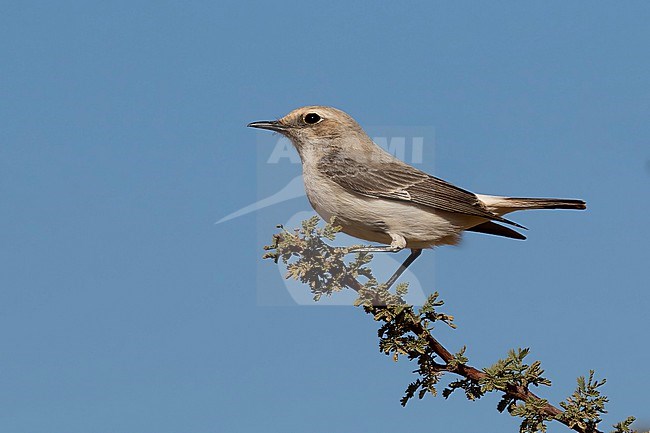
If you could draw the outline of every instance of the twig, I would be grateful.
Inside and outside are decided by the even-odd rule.
[[[508,357],[481,371],[469,365],[463,349],[457,354],[450,353],[431,333],[431,324],[440,321],[454,328],[453,317],[435,310],[444,303],[433,293],[417,313],[402,297],[407,293],[407,284],[398,284],[394,294],[388,291],[386,285],[378,284],[368,265],[373,257],[360,252],[354,260],[348,262],[343,258],[355,248],[336,248],[324,243],[323,238],[333,241],[340,228],[331,223],[322,228],[318,227],[319,219],[315,217],[302,222],[302,228],[292,232],[285,230],[273,237],[273,244],[265,247],[268,252],[263,257],[287,263],[287,278],[295,278],[309,285],[315,301],[349,287],[360,295],[354,304],[363,306],[366,313],[372,314],[375,320],[384,322],[379,331],[380,351],[397,359],[399,355],[406,355],[412,360],[417,359],[419,378],[408,386],[401,401],[404,406],[417,392],[420,399],[428,393],[435,395],[439,378],[446,372],[457,374],[463,378],[452,382],[442,392],[446,398],[456,389],[463,389],[469,399],[473,400],[495,390],[504,393],[497,407],[500,412],[506,409],[514,416],[523,418],[519,432],[530,433],[546,430],[545,422],[555,420],[580,433],[602,433],[596,428],[601,421],[599,414],[605,413],[606,398],[598,389],[606,380],[596,381],[592,370],[587,380],[583,377],[578,378],[578,386],[572,396],[560,403],[562,410],[530,391],[529,385],[551,385],[551,381],[544,377],[539,360],[528,365],[523,362],[528,353],[528,349],[511,350]],[[616,433],[631,433],[634,416],[614,425]],[[369,279],[365,284],[360,283],[358,277]],[[434,361],[438,356],[445,364]]]
[[[425,338],[432,351],[441,358],[442,358],[448,366],[454,360],[454,356],[424,327],[418,317],[412,315],[411,319],[410,331]],[[446,370],[472,380],[478,382],[487,377],[486,373],[466,364],[456,364],[456,366],[451,368],[446,368]],[[571,427],[568,422],[558,418],[563,412],[558,408],[548,403],[543,408],[544,413],[549,416],[554,418],[574,430],[581,433],[602,433],[598,430],[590,430],[584,429],[577,425]],[[513,386],[503,391],[508,395],[520,401],[525,401],[532,398],[533,399],[542,400],[538,396],[525,387],[521,386]],[[363,289],[363,285],[357,280],[347,275],[345,281],[346,286],[357,292]]]

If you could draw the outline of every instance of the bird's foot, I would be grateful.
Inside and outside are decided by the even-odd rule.
[[[355,247],[349,250],[349,253],[370,252],[368,253],[377,252],[387,252],[394,253],[402,251],[404,247],[390,245],[390,246],[379,247],[377,246],[363,246]]]
[[[390,234],[392,241],[390,245],[381,247],[377,246],[365,246],[355,247],[349,251],[354,253],[358,252],[387,252],[394,253],[402,251],[406,246],[407,243],[405,238],[403,236],[395,234]]]

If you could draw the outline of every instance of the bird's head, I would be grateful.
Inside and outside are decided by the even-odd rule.
[[[306,106],[294,110],[278,120],[253,122],[247,125],[251,127],[265,129],[280,133],[290,139],[302,157],[307,153],[326,154],[330,152],[342,149],[364,151],[364,146],[373,145],[371,140],[355,120],[346,113],[333,107],[321,106]]]

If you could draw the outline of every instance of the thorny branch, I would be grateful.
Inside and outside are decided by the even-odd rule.
[[[430,332],[418,317],[413,314],[409,314],[409,330],[415,334],[425,339],[432,351],[444,361],[446,365],[439,367],[443,370],[457,374],[478,383],[486,379],[487,374],[467,364],[454,362],[455,358],[453,354],[446,349]],[[542,399],[533,393],[526,387],[518,385],[510,385],[504,391],[506,394],[514,399],[522,401],[532,400],[541,401]],[[557,418],[564,412],[549,403],[545,403],[540,410],[550,418]],[[345,280],[346,286],[356,291],[357,293],[363,290],[363,285],[353,278],[348,276]],[[571,427],[568,421],[563,421],[560,416],[559,421],[575,430],[582,433],[587,433],[587,430],[581,428],[577,425]],[[387,306],[377,306],[378,310]],[[590,430],[589,432],[595,433],[599,430]]]
[[[562,410],[530,391],[529,386],[551,385],[550,381],[542,376],[541,364],[537,361],[529,365],[523,363],[529,349],[510,351],[508,357],[487,368],[480,370],[469,365],[463,349],[454,355],[432,335],[433,322],[442,322],[454,328],[453,317],[436,311],[443,303],[435,292],[418,312],[402,298],[407,292],[407,283],[398,284],[394,294],[377,282],[368,266],[373,257],[368,253],[358,253],[352,261],[344,259],[356,246],[345,248],[330,247],[322,239],[333,240],[340,229],[331,222],[322,228],[318,227],[319,218],[315,217],[303,222],[302,227],[293,231],[283,230],[274,236],[272,245],[265,247],[269,252],[264,257],[287,264],[287,278],[294,278],[308,284],[316,301],[324,295],[329,296],[348,287],[360,295],[354,305],[361,306],[378,321],[385,322],[379,329],[380,349],[384,354],[392,354],[396,361],[401,354],[417,361],[419,368],[414,372],[421,376],[407,387],[406,394],[401,401],[404,406],[417,392],[420,399],[428,393],[437,394],[436,387],[443,373],[453,373],[463,377],[451,383],[442,391],[445,398],[458,389],[463,389],[468,399],[481,398],[486,392],[499,391],[504,395],[496,408],[501,412],[507,409],[512,415],[522,418],[520,433],[546,432],[546,421],[556,420],[579,433],[600,433],[597,427],[607,399],[598,389],[606,380],[595,381],[591,370],[588,380],[580,376],[576,391],[561,404]],[[615,425],[614,433],[632,433],[633,416]],[[368,280],[364,285],[359,280],[359,276]]]

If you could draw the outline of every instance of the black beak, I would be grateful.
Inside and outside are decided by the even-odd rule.
[[[252,122],[247,125],[249,127],[269,130],[277,132],[281,132],[288,129],[278,121],[258,121],[256,122]]]

